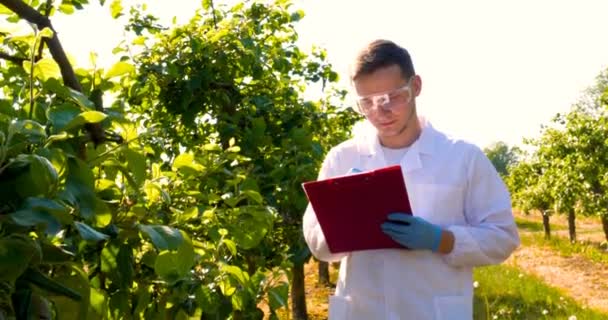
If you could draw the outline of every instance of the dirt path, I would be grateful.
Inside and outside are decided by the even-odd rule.
[[[507,264],[514,265],[525,271],[536,275],[541,278],[549,285],[562,289],[570,296],[580,303],[608,313],[608,265],[592,261],[579,255],[574,255],[570,257],[564,257],[550,248],[531,246],[522,246],[507,260]],[[582,217],[576,221],[578,240],[600,243],[605,240],[601,225],[597,218]],[[566,216],[558,215],[551,218],[551,224],[554,228],[552,235],[567,239],[568,235]],[[542,223],[542,218],[539,214],[524,215],[516,213],[518,218]],[[522,235],[531,231],[519,230]]]
[[[539,277],[548,284],[561,289],[578,302],[585,305],[608,313],[608,266],[604,264],[595,262],[577,255],[569,257],[565,257],[547,248],[533,247],[527,247],[521,247],[507,260],[507,264],[516,266],[520,268],[524,271],[535,275]]]

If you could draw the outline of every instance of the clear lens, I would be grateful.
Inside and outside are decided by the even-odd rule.
[[[410,102],[412,96],[410,87],[408,81],[408,84],[404,86],[387,93],[380,94],[367,96],[358,98],[358,103],[359,111],[363,114],[368,114],[372,112],[375,108],[380,107],[386,111],[390,111],[399,106],[406,104]]]

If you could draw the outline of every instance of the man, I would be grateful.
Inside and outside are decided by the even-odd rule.
[[[420,76],[416,74],[409,53],[405,49],[388,40],[378,40],[369,44],[357,57],[351,77],[358,99],[357,109],[365,116],[365,123],[355,131],[353,138],[331,149],[326,158],[319,174],[319,179],[347,174],[354,169],[365,171],[397,164],[401,165],[413,213],[391,213],[379,228],[394,240],[408,249],[383,249],[334,254],[330,252],[314,212],[310,204],[304,216],[304,236],[313,255],[321,260],[330,262],[341,261],[339,276],[335,295],[330,298],[329,319],[472,319],[473,292],[472,267],[502,263],[518,246],[520,241],[512,213],[509,193],[492,164],[478,147],[470,143],[452,138],[434,129],[427,120],[417,115],[415,98],[420,94],[422,84]]]

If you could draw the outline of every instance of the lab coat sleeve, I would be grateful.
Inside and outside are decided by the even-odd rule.
[[[305,212],[303,220],[303,231],[305,240],[313,256],[322,261],[332,262],[340,260],[348,254],[344,253],[335,254],[330,252],[323,233],[314,211],[312,207],[309,203]],[[329,177],[335,176],[334,172],[337,164],[336,153],[333,149],[326,156],[318,176],[318,181]]]
[[[465,211],[466,225],[459,225],[447,227],[454,234],[455,242],[452,252],[443,256],[448,264],[459,267],[474,267],[500,263],[507,259],[520,244],[519,236],[512,212],[510,195],[504,183],[489,160],[479,148],[475,147],[472,158],[467,169],[467,185],[465,205]]]

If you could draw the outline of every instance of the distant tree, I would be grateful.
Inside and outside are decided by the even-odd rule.
[[[518,156],[521,151],[518,147],[512,147],[508,146],[505,142],[500,141],[494,143],[487,147],[483,149],[484,152],[493,164],[501,176],[505,176],[508,175],[509,167],[516,164],[518,161]]]

